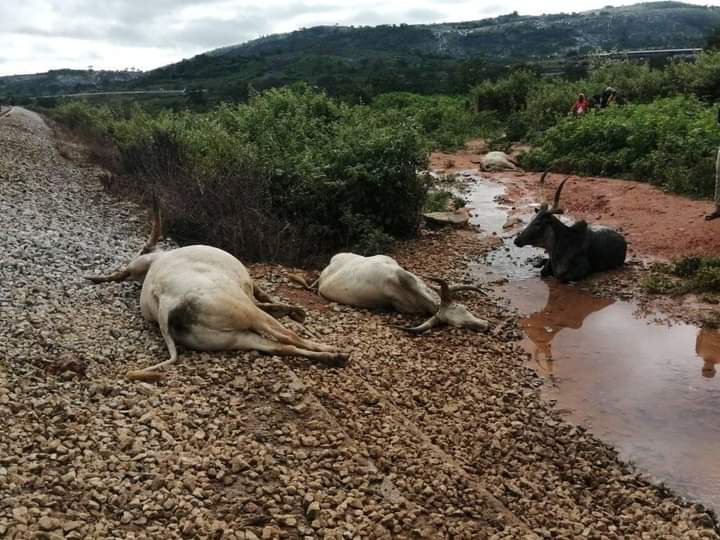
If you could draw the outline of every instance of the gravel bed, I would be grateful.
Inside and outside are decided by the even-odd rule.
[[[99,186],[100,169],[71,162],[58,155],[51,132],[39,116],[17,107],[0,120],[0,435],[0,537],[13,538],[488,538],[717,538],[714,518],[699,505],[688,504],[636,474],[613,451],[584,430],[564,422],[539,395],[540,380],[523,364],[513,318],[488,299],[466,295],[467,304],[494,324],[495,333],[485,335],[441,328],[424,337],[410,337],[388,326],[407,319],[392,314],[332,305],[289,285],[284,267],[253,265],[250,272],[275,296],[310,307],[306,331],[351,351],[353,360],[345,369],[325,369],[306,360],[236,352],[212,354],[186,351],[155,388],[125,381],[124,372],[153,363],[167,354],[158,330],[139,316],[139,284],[88,285],[81,275],[116,269],[131,258],[144,241],[148,223],[142,209],[110,198]],[[466,232],[432,233],[398,247],[397,257],[411,270],[459,277],[469,253],[480,253],[490,242]]]

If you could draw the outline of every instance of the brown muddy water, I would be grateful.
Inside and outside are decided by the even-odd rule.
[[[494,295],[522,314],[520,322],[525,336],[520,345],[530,354],[530,364],[545,378],[544,393],[566,416],[569,421],[585,426],[597,437],[615,446],[623,459],[632,461],[638,469],[687,497],[720,511],[720,375],[716,375],[720,361],[720,333],[686,324],[660,323],[657,314],[645,314],[632,302],[596,297],[550,279],[539,279],[539,271],[530,264],[541,252],[532,248],[516,248],[511,241],[521,226],[504,231],[509,208],[496,201],[505,192],[502,186],[465,173],[474,183],[466,197],[475,214],[473,222],[486,233],[494,233],[503,239],[503,245],[470,267],[473,277],[487,283],[504,278],[508,281],[494,287]],[[528,210],[522,221],[527,222],[534,213]]]

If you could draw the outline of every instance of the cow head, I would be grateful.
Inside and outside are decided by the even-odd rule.
[[[514,241],[515,245],[519,247],[528,246],[543,248],[547,250],[551,250],[551,239],[555,228],[559,225],[565,227],[554,215],[563,213],[563,209],[559,207],[559,201],[561,192],[568,178],[565,178],[556,190],[552,207],[545,203],[535,210],[536,214],[529,224],[518,235]],[[541,180],[544,180],[545,174]]]

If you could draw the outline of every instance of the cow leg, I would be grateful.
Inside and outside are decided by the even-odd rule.
[[[541,277],[548,277],[553,275],[553,270],[551,262],[549,258],[544,260],[545,261],[542,267],[541,272]]]
[[[584,278],[592,272],[592,269],[588,260],[585,256],[577,260],[571,270],[568,274],[568,281],[576,281]]]
[[[140,280],[144,277],[155,257],[155,253],[138,257],[134,260],[125,268],[112,274],[96,276],[84,276],[84,278],[94,283],[113,282],[121,282],[130,279]]]
[[[327,352],[337,352],[333,347],[302,338],[294,332],[285,327],[272,317],[259,309],[257,315],[257,319],[253,321],[252,329],[259,333],[268,335],[281,343],[290,345],[314,351]]]
[[[305,312],[301,307],[286,304],[276,303],[256,303],[257,307],[276,318],[287,316],[298,322],[303,322],[306,316]]]
[[[170,357],[169,359],[149,367],[139,370],[129,371],[126,375],[130,378],[142,378],[142,374],[152,371],[155,371],[165,366],[176,362],[178,357],[176,345],[169,328],[169,314],[175,306],[174,302],[161,297],[158,308],[158,324],[162,335],[165,341]]]
[[[547,264],[549,263],[549,258],[540,258],[540,259],[533,263],[533,267],[536,268],[542,268]]]
[[[571,260],[566,264],[554,271],[555,277],[562,282],[565,283],[572,281],[577,281],[585,277],[591,273],[591,267],[587,258],[588,257],[577,257]]]
[[[258,286],[257,284],[253,283],[253,294],[256,301],[255,303],[259,308],[275,317],[288,316],[294,320],[301,323],[305,320],[306,314],[302,308],[295,306],[277,303],[274,303],[271,297]]]
[[[261,303],[272,303],[272,300],[270,296],[260,288],[257,284],[253,283],[253,294],[256,300]]]
[[[112,274],[105,275],[91,276],[85,276],[83,277],[93,283],[116,282],[120,282],[125,281],[130,278],[131,274],[128,269],[124,269],[119,271]]]
[[[335,365],[344,365],[348,359],[348,355],[335,352],[322,352],[303,348],[290,344],[285,344],[270,340],[251,331],[239,331],[236,336],[234,348],[242,350],[256,350],[270,354],[282,356],[299,356],[317,360]]]

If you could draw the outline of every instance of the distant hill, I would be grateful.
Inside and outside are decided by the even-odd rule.
[[[133,83],[135,87],[183,85],[198,85],[241,98],[248,84],[258,89],[303,80],[327,89],[336,94],[373,94],[390,90],[407,90],[425,92],[464,92],[468,85],[510,63],[582,56],[595,52],[647,48],[677,48],[702,47],[711,31],[720,25],[720,7],[708,7],[675,2],[651,2],[616,8],[611,7],[579,13],[532,16],[513,14],[478,21],[425,25],[385,25],[373,27],[320,26],[266,37],[238,45],[214,50],[187,60],[151,71]]]
[[[424,25],[388,25],[373,27],[322,26],[266,37],[243,44],[219,49],[206,54],[211,57],[234,56],[249,57],[275,55],[283,52],[329,54],[347,58],[356,58],[365,54],[412,51],[417,53],[447,56],[460,59],[481,56],[510,59],[529,58],[571,54],[585,54],[596,50],[607,51],[614,49],[701,47],[709,31],[720,24],[720,7],[708,7],[675,2],[652,2],[623,7],[613,7],[577,13],[534,16],[521,16],[516,13],[478,21]]]
[[[125,83],[139,77],[143,73],[127,71],[83,70],[60,69],[50,71],[45,73],[7,76],[0,77],[0,96],[52,95],[68,93],[84,92],[98,90],[114,85]]]
[[[406,90],[427,93],[463,92],[472,84],[484,77],[491,76],[509,63],[546,61],[550,59],[572,59],[595,52],[632,49],[702,47],[711,31],[720,25],[720,7],[697,6],[678,2],[651,2],[622,7],[611,7],[578,13],[535,16],[523,16],[516,13],[477,21],[426,25],[385,25],[373,27],[320,26],[266,37],[238,45],[219,49],[133,77],[119,85],[114,81],[101,85],[134,89],[203,87],[220,99],[244,99],[250,86],[258,89],[287,84],[302,80],[322,87],[334,94],[362,97],[393,90]],[[20,86],[0,80],[0,96],[10,88],[17,93]],[[43,91],[52,92],[68,85],[43,83]]]

